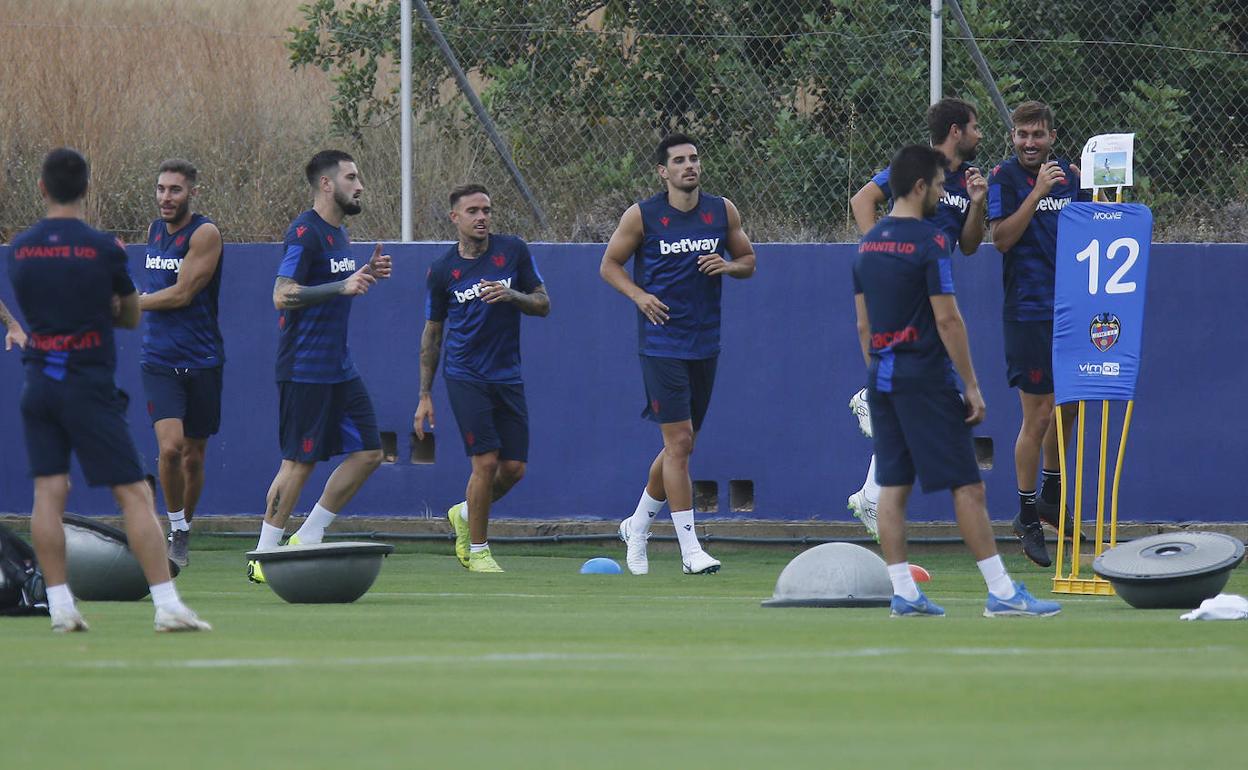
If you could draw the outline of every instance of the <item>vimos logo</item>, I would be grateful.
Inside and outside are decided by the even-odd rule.
[[[1103,363],[1082,363],[1078,365],[1078,369],[1081,375],[1088,376],[1120,376],[1120,363],[1116,362],[1105,362]]]
[[[331,274],[335,274],[343,272],[355,272],[357,269],[355,260],[351,258],[345,257],[341,259],[330,259],[330,270]]]
[[[663,255],[689,253],[693,252],[712,253],[716,251],[720,242],[719,238],[701,239],[684,238],[676,241],[659,240],[660,253]]]

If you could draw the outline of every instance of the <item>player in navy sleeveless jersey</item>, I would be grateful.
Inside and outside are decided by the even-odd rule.
[[[459,240],[431,265],[427,278],[426,322],[422,333],[420,398],[412,427],[423,441],[426,423],[434,427],[432,388],[443,346],[445,353],[444,379],[448,396],[472,468],[464,500],[448,509],[448,518],[456,535],[455,550],[461,565],[475,572],[502,573],[488,546],[488,521],[491,505],[507,493],[526,473],[529,438],[528,417],[520,363],[520,315],[547,316],[551,308],[545,285],[525,242],[514,236],[490,233],[491,200],[486,187],[469,183],[450,192],[450,215]]]
[[[881,493],[878,505],[879,539],[894,591],[890,607],[893,617],[944,615],[944,610],[929,600],[916,586],[906,556],[905,506],[917,476],[925,493],[950,489],[960,530],[989,588],[984,615],[1052,615],[1061,610],[1056,603],[1037,600],[1010,578],[996,548],[973,447],[971,427],[983,420],[986,409],[972,363],[966,331],[954,294],[949,236],[928,221],[942,195],[946,158],[937,150],[921,144],[902,148],[891,163],[895,197],[891,211],[864,235],[853,268],[857,328],[863,356],[868,368],[868,399]]]
[[[141,359],[144,389],[159,448],[159,475],[170,527],[169,559],[183,568],[189,563],[189,529],[203,487],[207,439],[219,430],[224,347],[218,324],[218,300],[222,271],[223,247],[220,232],[210,219],[191,210],[191,200],[197,190],[197,170],[188,160],[168,159],[159,166],[155,195],[160,215],[149,227],[140,301],[146,320]]]
[[[82,219],[89,174],[87,160],[75,150],[61,148],[47,154],[38,185],[47,207],[46,217],[13,239],[7,268],[19,306],[31,330],[23,353],[26,375],[20,407],[35,491],[31,529],[38,560],[45,576],[53,631],[84,632],[88,627],[77,609],[67,583],[63,516],[69,489],[70,454],[75,455],[89,487],[110,486],[122,512],[130,549],[139,561],[156,607],[156,631],[205,631],[211,628],[182,603],[171,577],[161,528],[155,515],[154,502],[126,421],[127,396],[115,386],[114,325],[133,330],[140,322],[139,304],[122,243],[112,236],[89,227]]]
[[[722,565],[702,549],[695,532],[689,461],[710,400],[719,352],[722,276],[743,279],[754,275],[756,258],[738,211],[730,200],[702,192],[700,156],[692,139],[677,133],[661,140],[654,159],[666,190],[631,206],[622,217],[606,248],[599,271],[605,281],[636,304],[639,348],[646,400],[642,416],[659,423],[664,446],[651,463],[647,483],[634,514],[620,523],[619,534],[627,546],[627,564],[633,575],[649,572],[646,544],[651,523],[664,503],[668,503],[681,550],[683,572],[690,574],[714,573]],[[632,277],[623,268],[630,258],[634,260]]]
[[[929,107],[926,116],[931,145],[940,151],[948,161],[943,182],[943,192],[934,214],[925,219],[944,233],[952,246],[958,244],[965,255],[973,255],[981,244],[984,233],[987,182],[981,171],[969,162],[975,159],[982,135],[974,106],[962,99],[946,98]],[[892,201],[891,168],[885,168],[864,185],[851,199],[851,206],[859,232],[864,235],[875,225],[878,209]],[[872,535],[876,535],[876,506],[880,489],[875,477],[876,462],[873,455],[862,487],[848,498],[848,507],[855,517],[860,519]],[[865,387],[850,398],[849,408],[858,420],[860,429],[870,439],[870,419]]]
[[[348,454],[329,477],[314,508],[289,542],[293,544],[320,544],[326,528],[382,462],[380,435],[371,401],[347,347],[348,320],[353,299],[366,293],[377,281],[391,276],[391,259],[377,243],[369,261],[358,267],[343,220],[361,211],[362,181],[353,157],[338,150],[319,151],[305,167],[305,175],[315,194],[313,208],[298,215],[286,233],[284,254],[274,286],[273,303],[279,311],[276,374],[279,391],[279,436],[283,461],[268,493],[258,550],[279,546],[286,522],[316,464],[339,454]],[[250,561],[246,572],[251,582],[265,582],[259,562]]]
[[[1052,147],[1057,136],[1050,107],[1033,101],[1021,104],[1014,112],[1012,138],[1016,154],[993,169],[989,183],[988,215],[993,227],[993,243],[1004,256],[1003,277],[1005,292],[1003,311],[1005,350],[1009,385],[1019,390],[1023,416],[1014,453],[1021,511],[1012,524],[1027,557],[1043,568],[1050,565],[1041,520],[1056,528],[1058,504],[1061,495],[1060,462],[1055,420],[1052,366],[1052,339],[1057,230],[1061,208],[1080,197],[1079,168],[1062,158],[1052,158]],[[1043,506],[1037,506],[1036,471],[1043,453]],[[1073,514],[1067,520],[1067,533],[1074,533]],[[1063,416],[1073,419],[1072,403]]]

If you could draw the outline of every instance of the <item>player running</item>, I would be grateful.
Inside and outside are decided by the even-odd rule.
[[[448,518],[456,535],[455,550],[459,562],[470,571],[488,573],[504,572],[492,556],[488,541],[488,522],[491,504],[502,498],[525,474],[529,440],[528,416],[520,363],[520,315],[548,316],[551,304],[543,281],[526,243],[518,237],[490,232],[492,205],[487,189],[470,183],[450,192],[450,217],[457,230],[458,242],[432,264],[427,279],[426,322],[422,333],[420,399],[414,418],[414,431],[423,440],[426,422],[434,428],[432,385],[439,362],[446,328],[446,361],[444,376],[448,397],[472,466],[464,500],[448,509]]]
[[[147,404],[159,447],[159,475],[170,527],[168,553],[170,561],[184,568],[189,562],[190,525],[204,484],[207,439],[219,430],[224,356],[223,340],[218,324],[218,297],[221,283],[223,248],[220,231],[210,219],[191,210],[191,200],[197,193],[197,170],[188,160],[170,159],[159,165],[155,197],[160,215],[149,227],[144,266],[144,294],[138,299],[147,321],[141,353],[142,375]]]
[[[930,106],[926,115],[931,145],[942,153],[947,160],[940,199],[934,213],[925,219],[945,234],[950,246],[959,245],[964,255],[974,254],[983,240],[987,183],[981,171],[969,162],[975,159],[982,136],[974,106],[962,99],[946,98]],[[852,197],[851,206],[859,232],[864,236],[876,223],[878,209],[893,200],[890,166],[877,174]],[[862,487],[848,498],[848,508],[864,525],[873,537],[877,537],[877,504],[880,488],[875,478],[876,459],[873,455]],[[860,430],[869,438],[871,434],[870,416],[864,387],[852,397],[849,403],[851,411],[858,419]]]
[[[1058,219],[1066,204],[1081,197],[1078,167],[1061,158],[1051,158],[1056,135],[1052,110],[1038,100],[1020,104],[1012,114],[1015,155],[994,168],[989,181],[988,212],[995,247],[1003,254],[1004,303],[1003,307],[1004,341],[1009,386],[1018,389],[1023,416],[1014,451],[1020,510],[1012,525],[1027,558],[1043,568],[1051,565],[1041,521],[1055,528],[1061,495],[1060,458],[1055,424],[1052,358],[1053,313]],[[1043,453],[1043,483],[1039,501],[1036,494],[1036,471]],[[1063,419],[1073,420],[1075,404],[1064,405]],[[1073,514],[1067,513],[1067,532],[1074,533]]]
[[[90,169],[85,158],[73,149],[59,148],[45,156],[38,185],[47,207],[46,217],[13,239],[8,259],[8,273],[31,334],[22,354],[27,374],[21,398],[21,411],[34,488],[31,534],[46,583],[53,632],[81,632],[89,630],[73,599],[67,581],[63,516],[69,489],[70,454],[75,454],[89,487],[110,486],[123,515],[129,547],[141,566],[156,608],[154,623],[155,631],[207,631],[212,629],[181,601],[172,578],[154,502],[124,415],[128,398],[114,383],[116,359],[113,326],[135,329],[140,321],[139,302],[120,240],[88,226],[82,219]]]
[[[306,166],[305,176],[315,192],[313,208],[299,215],[287,231],[283,258],[274,284],[273,301],[279,312],[279,341],[276,368],[280,404],[279,433],[283,460],[269,491],[257,550],[279,546],[286,522],[316,464],[339,454],[348,454],[329,477],[315,506],[289,544],[320,544],[326,528],[383,461],[377,422],[369,395],[352,360],[346,341],[352,298],[365,294],[378,280],[391,277],[391,259],[377,243],[370,261],[358,268],[343,220],[361,211],[362,181],[353,157],[342,151],[328,150],[317,153]],[[259,561],[248,561],[247,576],[253,582],[265,582]]]
[[[1058,603],[1034,599],[1022,584],[1011,580],[996,549],[973,447],[971,427],[983,420],[986,408],[972,364],[966,330],[954,294],[949,236],[927,220],[936,212],[946,174],[946,158],[931,146],[913,145],[899,150],[891,165],[894,200],[891,211],[863,237],[853,269],[858,335],[868,371],[868,394],[880,492],[878,511],[879,539],[893,587],[892,616],[941,616],[945,612],[917,588],[906,557],[906,504],[917,475],[925,493],[951,489],[958,525],[989,589],[983,615],[1047,616],[1061,612]],[[960,393],[954,369],[964,385]]]
[[[623,215],[605,250],[600,269],[603,280],[637,304],[640,358],[646,398],[642,416],[659,423],[664,446],[651,464],[647,483],[633,515],[620,523],[620,537],[627,545],[627,566],[634,576],[648,573],[647,541],[651,523],[666,501],[669,505],[681,552],[683,571],[688,574],[715,573],[722,564],[703,550],[695,532],[689,461],[710,402],[720,344],[722,276],[746,279],[755,273],[756,258],[750,240],[742,228],[740,214],[732,201],[700,191],[701,164],[696,144],[686,135],[673,134],[660,141],[654,159],[667,190],[631,206]],[[631,257],[634,261],[632,278],[623,269]]]

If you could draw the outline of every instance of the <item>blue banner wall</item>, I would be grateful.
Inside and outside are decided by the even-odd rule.
[[[718,511],[708,515],[800,520],[849,520],[844,498],[860,487],[871,450],[845,405],[865,377],[855,332],[850,270],[854,245],[758,245],[759,274],[748,282],[725,280],[724,343],[714,397],[692,464],[694,478],[718,483]],[[1242,287],[1248,284],[1248,247],[1242,245],[1170,245],[1152,246],[1143,360],[1122,492],[1123,520],[1245,520],[1248,515],[1230,504],[1248,453],[1248,401],[1239,393],[1247,379]],[[498,516],[536,518],[617,518],[632,512],[659,440],[657,427],[638,418],[644,402],[636,351],[636,321],[632,305],[598,279],[601,244],[537,244],[532,248],[553,299],[549,319],[523,319],[523,355],[532,431],[529,475],[495,510]],[[407,443],[418,392],[418,358],[425,270],[445,244],[390,245],[396,277],[358,300],[352,312],[351,348],[375,403],[381,429],[398,433],[398,463],[383,465],[343,514],[439,515],[461,498],[469,470],[440,379],[435,394],[438,439],[435,464],[413,465]],[[259,513],[279,460],[274,369],[277,315],[270,302],[280,245],[227,245],[221,315],[227,350],[222,432],[209,443],[207,484],[200,513]],[[1016,504],[1012,451],[1020,416],[1017,396],[1006,387],[1001,334],[1001,270],[998,252],[985,246],[973,257],[955,257],[955,279],[988,409],[988,419],[976,431],[995,442],[996,467],[984,474],[994,518],[1012,517]],[[17,406],[23,373],[17,353],[0,354],[0,511],[29,512],[32,496]],[[130,418],[136,442],[154,472],[155,445],[138,376],[139,332],[119,331],[119,385],[132,395]],[[75,468],[69,508],[84,514],[115,511],[108,491],[88,489]],[[913,496],[913,520],[952,519],[947,495]],[[754,511],[730,511],[729,482],[753,482]],[[332,465],[318,468],[296,509],[304,513],[313,504]],[[0,298],[17,312],[8,281],[0,279]],[[371,245],[359,244],[355,252],[366,260]],[[129,250],[137,270],[142,248]]]

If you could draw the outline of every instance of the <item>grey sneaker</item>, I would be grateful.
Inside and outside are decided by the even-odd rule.
[[[168,539],[168,559],[180,568],[186,567],[189,563],[189,544],[190,530],[174,530],[170,532]]]

